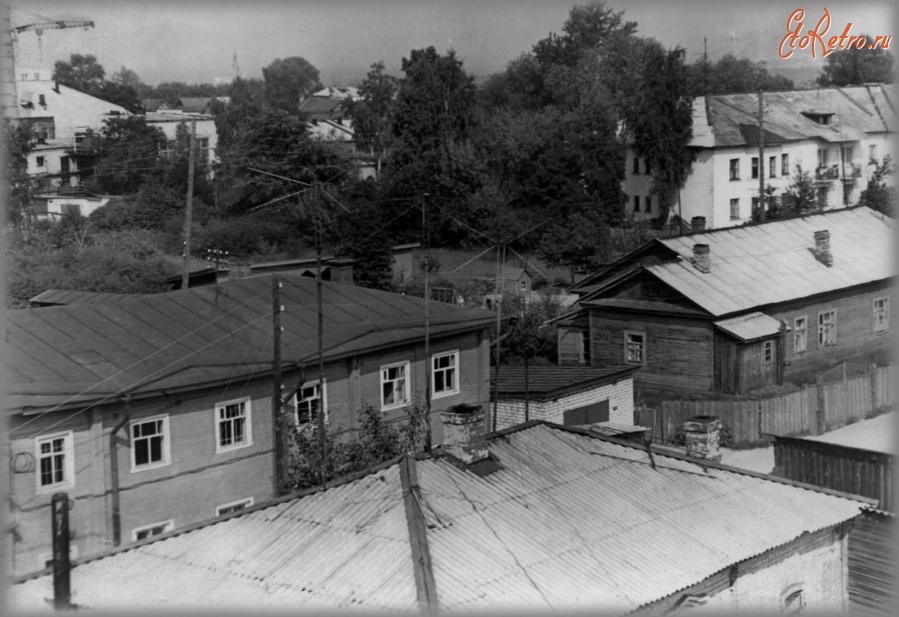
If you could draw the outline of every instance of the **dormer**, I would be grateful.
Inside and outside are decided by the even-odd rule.
[[[833,112],[817,111],[808,110],[810,111],[801,111],[802,115],[820,125],[831,125],[831,119],[834,114]]]

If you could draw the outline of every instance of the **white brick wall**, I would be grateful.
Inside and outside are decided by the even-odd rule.
[[[614,383],[572,394],[553,401],[540,402],[531,399],[529,406],[529,420],[542,420],[562,424],[565,411],[609,399],[609,421],[625,424],[634,424],[633,381],[631,376]],[[525,421],[525,399],[500,399],[497,406],[496,429],[503,429]]]

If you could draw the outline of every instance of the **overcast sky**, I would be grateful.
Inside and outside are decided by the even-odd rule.
[[[261,68],[277,58],[301,55],[319,69],[324,84],[354,84],[374,61],[384,60],[390,73],[399,74],[401,61],[411,50],[432,45],[441,53],[453,47],[471,73],[481,77],[500,70],[550,32],[559,32],[574,2],[539,0],[380,0],[305,0],[286,2],[268,0],[213,2],[200,0],[124,2],[56,1],[15,3],[11,14],[14,27],[50,17],[79,17],[95,21],[95,29],[45,30],[40,40],[33,31],[18,35],[19,65],[51,64],[76,52],[95,54],[109,75],[123,65],[137,72],[146,83],[166,81],[210,82],[217,77],[234,77],[233,58],[236,54],[241,77],[261,77]],[[638,23],[638,34],[654,37],[668,47],[685,46],[692,62],[702,54],[705,35],[711,60],[730,52],[767,62],[770,68],[824,63],[802,49],[787,61],[777,57],[777,48],[785,33],[788,16],[798,7],[806,10],[805,28],[813,27],[827,6],[834,21],[829,34],[838,34],[852,21],[852,34],[893,35],[892,1],[804,3],[733,1],[610,0],[605,4],[625,11],[625,17]]]

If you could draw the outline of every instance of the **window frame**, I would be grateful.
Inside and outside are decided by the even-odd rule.
[[[640,196],[638,195],[634,195],[634,212],[640,212]]]
[[[750,166],[751,172],[751,179],[758,179],[761,172],[761,166],[760,162],[759,157],[751,157],[751,162]]]
[[[739,198],[731,198],[729,206],[730,208],[730,220],[741,220],[740,212],[739,203]]]
[[[245,448],[253,445],[252,420],[252,405],[250,396],[219,402],[214,405],[214,431],[216,454],[220,454]],[[220,427],[223,422],[220,418],[220,410],[230,405],[234,405],[244,403],[245,435],[245,440],[241,443],[225,445],[221,445],[221,438]],[[233,421],[232,418],[226,421]]]
[[[410,388],[411,374],[411,364],[408,360],[379,366],[380,395],[381,411],[385,411],[403,408],[411,404],[411,392]],[[386,404],[384,395],[385,375],[385,371],[394,368],[400,368],[401,366],[404,370],[404,400],[398,403]]]
[[[592,340],[589,329],[580,329],[579,335],[580,341],[580,363],[589,366],[591,365],[592,357],[592,348],[591,350]]]
[[[740,180],[740,158],[729,159],[729,175],[730,181],[736,181]]]
[[[215,508],[215,516],[217,517],[226,515],[252,507],[255,503],[254,497],[250,496],[250,497],[240,499],[223,504],[217,505]],[[243,507],[234,509],[235,507],[243,504]],[[227,509],[231,510],[228,512],[221,512]]]
[[[37,494],[44,494],[56,492],[63,489],[70,489],[75,487],[74,442],[74,430],[68,430],[34,437],[34,444],[36,487]],[[40,444],[47,441],[51,442],[57,439],[63,439],[63,461],[62,466],[63,480],[46,485],[41,484],[41,459]]]
[[[638,331],[626,330],[624,333],[624,363],[632,365],[646,365],[647,353],[647,339],[645,331]],[[642,340],[640,344],[640,360],[638,361],[631,359],[630,348],[631,343],[630,336],[639,336]]]
[[[808,350],[808,320],[807,315],[802,315],[794,317],[793,338],[793,351],[794,355],[800,355],[805,354]],[[802,333],[802,349],[797,349],[797,338],[800,332]],[[802,319],[802,328],[800,329],[798,322]]]
[[[46,157],[44,156],[36,156],[35,160],[36,166],[36,167],[41,168],[47,167],[46,166]]]
[[[439,353],[431,355],[430,366],[430,376],[431,398],[434,399],[456,395],[461,392],[460,383],[460,353],[458,349],[452,351]],[[454,389],[450,390],[444,390],[438,393],[436,389],[436,374],[438,370],[444,371],[448,369],[438,369],[435,365],[435,360],[446,357],[454,357],[454,363],[452,368],[454,375]]]
[[[774,360],[774,341],[769,340],[763,342],[762,353],[763,364],[772,364]]]
[[[818,348],[821,349],[828,347],[834,347],[837,343],[837,312],[835,308],[823,311],[819,311],[817,320],[818,328]],[[832,334],[829,341],[825,341],[822,335],[826,333],[824,327],[829,324],[822,323],[822,318],[826,315],[832,315],[832,319],[831,326]]]
[[[769,156],[769,164],[768,177],[773,178],[777,176],[776,170],[777,156]]]
[[[171,439],[169,414],[163,414],[150,417],[132,420],[129,424],[129,437],[131,468],[131,473],[138,473],[171,465],[171,450],[170,445]],[[141,424],[145,424],[158,421],[162,421],[162,460],[160,461],[147,463],[139,466],[136,461],[136,452],[134,432],[134,427]]]
[[[295,425],[299,428],[303,428],[311,425],[315,422],[310,413],[310,418],[308,422],[299,423],[299,395],[303,389],[318,387],[318,399],[320,402],[320,413],[324,413],[324,421],[327,426],[330,420],[329,415],[327,389],[327,379],[322,379],[309,382],[304,382],[294,395],[290,402],[293,406],[293,417]]]
[[[873,318],[872,330],[874,334],[883,334],[889,332],[890,310],[890,298],[888,295],[872,299],[872,320]],[[882,322],[882,327],[878,328],[878,310],[877,303],[882,301],[883,305],[881,309],[883,313]]]
[[[638,156],[634,155],[633,158],[632,174],[635,175],[640,175],[640,160]]]
[[[789,165],[789,154],[784,152],[781,156],[781,176],[790,176]]]
[[[146,525],[132,529],[131,538],[132,536],[132,542],[137,542],[144,541],[159,535],[170,532],[174,530],[174,519],[168,520]],[[165,529],[157,534],[152,534],[144,538],[140,539],[137,537],[140,532],[148,531],[159,527],[164,527]]]

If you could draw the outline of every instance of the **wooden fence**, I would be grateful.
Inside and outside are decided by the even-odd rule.
[[[813,440],[779,436],[775,440],[774,449],[775,465],[774,474],[788,479],[862,496],[877,499],[879,508],[894,511],[892,466],[894,457],[890,454]]]
[[[862,373],[855,367],[841,365],[838,369],[843,377],[840,381],[825,382],[825,375],[819,376],[817,382],[798,391],[771,397],[748,400],[700,400],[692,401],[676,400],[662,401],[658,408],[639,406],[635,411],[635,423],[652,429],[653,440],[670,442],[674,440],[679,426],[690,417],[696,415],[717,416],[729,432],[729,440],[732,445],[749,445],[767,442],[767,435],[797,436],[802,435],[817,435],[863,419],[894,404],[897,374],[896,366],[883,367],[869,366],[867,372]],[[834,371],[828,371],[826,378],[832,380]]]

